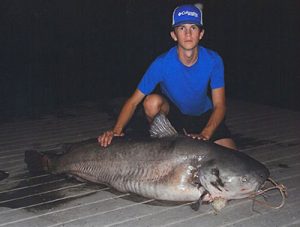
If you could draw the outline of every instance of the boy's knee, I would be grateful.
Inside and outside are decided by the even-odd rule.
[[[143,103],[144,108],[147,109],[155,109],[159,108],[162,104],[163,101],[161,96],[156,94],[150,94],[152,95],[148,95],[145,99]]]
[[[163,104],[164,102],[163,98],[159,95],[155,94],[151,94],[146,97],[143,103],[144,108],[145,112],[148,117],[153,118],[156,114],[160,112]]]

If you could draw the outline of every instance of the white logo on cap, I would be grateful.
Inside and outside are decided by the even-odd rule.
[[[178,15],[179,16],[186,15],[196,17],[198,17],[198,14],[196,12],[186,11],[181,11],[183,12],[179,12]]]

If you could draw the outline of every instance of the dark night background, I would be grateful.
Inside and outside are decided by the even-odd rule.
[[[198,1],[160,0],[109,0],[105,1],[75,0],[1,0],[0,9],[0,119],[24,116],[35,116],[58,110],[64,106],[87,101],[95,102],[119,96],[127,96],[132,93],[141,77],[154,58],[174,45],[169,35],[172,11],[178,4],[194,3]],[[217,51],[223,58],[225,65],[226,87],[227,97],[296,110],[300,110],[300,74],[299,65],[300,39],[299,18],[300,0],[205,0],[204,5],[204,22],[206,30],[203,45]]]

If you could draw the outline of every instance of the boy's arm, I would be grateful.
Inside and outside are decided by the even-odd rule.
[[[99,142],[101,146],[106,147],[111,144],[111,142],[114,136],[123,136],[123,130],[126,125],[133,115],[138,104],[142,101],[145,96],[140,90],[136,89],[132,96],[127,100],[123,106],[119,115],[116,123],[113,129],[105,132],[101,135],[98,138],[98,142]]]

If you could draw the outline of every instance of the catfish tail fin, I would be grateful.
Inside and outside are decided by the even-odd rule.
[[[35,150],[28,150],[26,151],[25,152],[25,158],[24,160],[27,165],[29,172],[34,173],[38,173],[45,172],[48,168],[47,164],[48,162],[48,157],[45,155]]]

